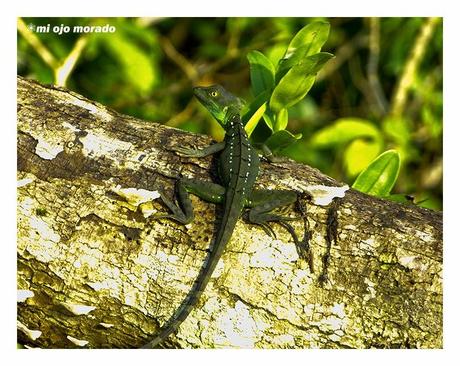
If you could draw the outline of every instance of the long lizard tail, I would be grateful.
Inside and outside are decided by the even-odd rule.
[[[232,207],[232,202],[226,202],[224,213],[221,226],[215,240],[195,281],[190,291],[175,312],[161,329],[160,333],[151,341],[140,348],[154,348],[168,338],[168,336],[174,332],[187,317],[196,304],[205,289],[214,270],[232,234],[234,228],[238,219],[241,209],[238,204],[237,207]]]

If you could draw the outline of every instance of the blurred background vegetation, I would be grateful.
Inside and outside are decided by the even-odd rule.
[[[17,74],[42,82],[64,86],[125,114],[195,132],[208,134],[220,141],[224,132],[192,97],[192,86],[218,83],[248,102],[252,101],[247,53],[252,50],[260,50],[276,64],[283,54],[290,40],[297,31],[314,20],[325,20],[331,25],[329,38],[322,50],[337,56],[321,70],[313,87],[302,101],[289,109],[289,132],[304,134],[301,140],[281,152],[286,156],[315,167],[338,180],[352,184],[357,175],[380,153],[389,149],[396,149],[401,157],[401,171],[393,192],[411,195],[418,205],[438,210],[442,208],[442,19],[438,18],[19,18],[18,23]],[[103,26],[107,24],[116,28],[114,33],[73,33],[74,25]],[[259,123],[253,137],[260,140],[270,132],[264,123]],[[71,28],[68,33],[56,34],[51,29],[62,24]],[[36,27],[50,25],[50,32],[38,33]]]

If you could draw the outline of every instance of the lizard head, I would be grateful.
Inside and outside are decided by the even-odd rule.
[[[243,101],[226,90],[226,89],[219,85],[214,85],[207,87],[194,87],[193,92],[195,96],[224,128],[227,121],[226,116],[228,111],[232,109],[238,114],[243,106]]]

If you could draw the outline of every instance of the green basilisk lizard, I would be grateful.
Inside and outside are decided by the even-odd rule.
[[[231,237],[236,224],[245,208],[249,210],[248,217],[249,223],[260,224],[269,234],[273,233],[266,223],[270,221],[275,221],[281,224],[290,232],[297,244],[299,244],[297,237],[293,229],[286,221],[292,219],[270,212],[275,208],[294,203],[299,199],[299,193],[291,190],[283,190],[253,189],[259,172],[259,155],[251,144],[244,128],[240,114],[243,105],[240,99],[236,97],[219,85],[207,87],[194,87],[194,94],[225,130],[225,137],[223,142],[217,143],[200,150],[181,148],[175,150],[181,155],[191,157],[201,157],[220,152],[220,157],[218,170],[221,185],[192,179],[181,178],[176,183],[178,206],[162,194],[161,198],[172,213],[160,216],[170,218],[184,224],[190,223],[193,219],[193,208],[188,193],[193,193],[204,200],[224,206],[221,224],[214,241],[199,273],[190,291],[175,312],[160,330],[159,334],[142,348],[154,348],[162,342],[179,327],[189,314],[203,292],[225,248]],[[306,234],[303,241],[308,245]]]

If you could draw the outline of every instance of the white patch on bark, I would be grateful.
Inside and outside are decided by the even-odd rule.
[[[66,122],[63,122],[62,125],[63,127],[68,129],[72,131],[73,132],[77,132],[82,131],[71,124]]]
[[[290,284],[291,290],[291,294],[295,295],[299,295],[301,296],[309,291],[310,287],[313,282],[310,271],[305,269],[296,269],[293,274],[292,280]]]
[[[309,313],[311,313],[312,319],[310,322],[311,325],[318,327],[321,333],[333,333],[333,341],[339,341],[340,337],[344,334],[343,329],[347,329],[346,328],[348,321],[345,311],[345,303],[334,303],[334,305],[329,307],[324,307],[320,305],[315,305],[310,309]]]
[[[416,256],[400,256],[402,257],[398,257],[399,263],[404,266],[409,268],[413,267],[412,268],[416,267],[413,265],[415,258],[416,260]]]
[[[98,118],[102,119],[105,122],[110,122],[113,118],[114,117],[102,108],[104,107],[94,105],[94,104],[88,102],[80,99],[69,94],[68,97],[67,101],[76,106],[83,108],[87,110]]]
[[[411,252],[406,251],[402,248],[397,248],[396,251],[396,256],[398,260],[399,263],[403,266],[409,269],[416,269],[421,271],[425,271],[428,267],[428,263],[424,262],[423,258],[418,255],[415,255]]]
[[[114,326],[114,324],[106,323],[100,322],[102,323],[98,323],[105,328],[110,328]]]
[[[286,185],[290,187],[295,190],[309,193],[311,195],[313,203],[317,205],[324,206],[328,205],[332,202],[333,198],[341,198],[345,196],[345,192],[349,190],[349,186],[346,184],[342,186],[311,185],[308,185],[298,181],[291,178],[288,178],[281,181],[281,185]]]
[[[42,332],[37,330],[31,330],[19,321],[17,321],[17,328],[23,332],[26,336],[32,340],[36,340],[37,339],[42,335]]]
[[[61,250],[59,245],[60,241],[60,235],[54,232],[49,224],[40,217],[38,217],[34,211],[34,207],[35,201],[29,197],[18,203],[18,211],[22,211],[21,216],[28,218],[29,234],[22,237],[27,241],[26,250],[36,257],[39,260],[43,262],[48,262],[56,258]]]
[[[57,155],[58,154],[64,150],[63,143],[58,144],[54,142],[52,142],[46,141],[40,138],[39,138],[35,149],[35,153],[43,159],[50,160],[54,159]]]
[[[19,290],[18,288],[17,293],[17,302],[23,302],[30,298],[34,297],[34,292],[29,290]]]
[[[352,215],[352,210],[348,208],[344,208],[340,211],[342,211],[343,215],[347,216],[348,214],[348,216]],[[351,226],[353,226],[352,224]]]
[[[334,303],[334,304],[331,309],[332,313],[336,315],[338,317],[342,319],[345,318],[346,315],[345,310],[345,304],[343,303]]]
[[[103,254],[102,252],[98,250],[93,248],[89,248],[87,253],[82,253],[78,258],[73,264],[75,268],[80,268],[85,265],[91,268],[95,268],[100,265],[100,263],[103,258]]]
[[[348,185],[336,187],[327,186],[321,185],[313,185],[311,186],[306,186],[304,190],[309,193],[312,197],[313,203],[321,206],[325,206],[331,203],[334,198],[342,198],[345,196],[345,192],[350,189]]]
[[[303,307],[303,309],[304,313],[309,317],[311,317],[314,313],[315,308],[315,304],[308,304]]]
[[[280,346],[284,346],[295,347],[295,340],[293,336],[289,334],[281,334],[283,335],[278,335],[273,338],[273,343]]]
[[[357,241],[357,245],[353,246],[352,250],[352,254],[355,255],[359,256],[363,254],[364,253],[373,253],[378,246],[379,244],[373,235],[370,236],[370,237],[364,240]]]
[[[224,270],[225,264],[223,258],[220,258],[211,276],[211,278],[217,278],[221,276]]]
[[[140,209],[144,217],[147,218],[156,213],[157,211],[158,210],[154,209],[150,201],[146,203],[140,205]]]
[[[103,281],[99,282],[87,282],[87,286],[88,285],[95,290],[98,291],[105,289],[110,289],[111,287],[108,281]]]
[[[19,188],[25,186],[30,183],[34,181],[34,179],[32,178],[23,178],[25,179],[18,180],[17,183],[17,188]]]
[[[170,255],[161,250],[158,250],[156,253],[156,257],[160,262],[165,263],[177,263],[177,262],[179,258],[177,255]],[[148,259],[151,257],[145,256],[144,259]]]
[[[86,283],[96,291],[105,290],[109,290],[110,294],[115,297],[120,298],[120,291],[121,293],[119,277],[121,276],[119,268],[107,266],[102,266],[100,272],[100,278],[104,278],[102,281],[93,281]]]
[[[364,282],[367,286],[367,293],[365,293],[364,298],[365,301],[367,301],[376,297],[376,291],[374,287],[375,285],[376,284],[367,278],[366,279],[365,277]]]
[[[216,344],[224,346],[229,346],[229,345],[240,348],[254,348],[256,340],[260,337],[260,332],[256,323],[251,315],[248,307],[240,301],[237,301],[234,308],[229,309],[228,311],[217,320],[217,327],[223,331],[225,336],[218,334],[215,339]]]
[[[152,191],[143,189],[131,188],[122,188],[118,185],[110,190],[121,197],[122,197],[130,204],[136,207],[142,204],[156,199],[160,197],[159,191]]]
[[[80,138],[80,141],[83,145],[83,152],[89,155],[97,157],[101,156],[104,157],[110,156],[113,152],[119,150],[123,151],[127,151],[132,148],[132,144],[128,142],[121,141],[105,135],[103,131],[99,134],[94,134],[95,130],[89,131],[87,135]]]
[[[96,309],[96,307],[92,306],[82,305],[84,304],[66,303],[62,303],[63,306],[71,312],[76,315],[83,315],[87,314]]]
[[[417,237],[426,242],[429,243],[434,241],[434,239],[431,234],[431,233],[421,231],[417,230],[415,232],[416,237]]]
[[[78,346],[82,347],[86,346],[89,342],[85,340],[80,340],[71,336],[67,336],[67,340],[68,339],[73,343]]]
[[[259,241],[254,243],[257,247],[250,248],[253,253],[250,259],[250,266],[257,268],[271,268],[277,272],[281,270],[287,270],[292,268],[292,263],[298,260],[298,254],[294,243],[285,243],[279,240],[274,240],[270,241]]]

